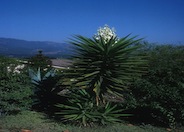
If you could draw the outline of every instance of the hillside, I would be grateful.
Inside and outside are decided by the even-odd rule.
[[[39,51],[37,50],[42,50],[45,55],[52,57],[66,57],[70,55],[71,53],[71,45],[69,44],[63,43],[59,43],[47,41],[29,41],[16,39],[8,38],[0,38],[0,55],[3,55],[13,57],[28,57],[34,55]]]

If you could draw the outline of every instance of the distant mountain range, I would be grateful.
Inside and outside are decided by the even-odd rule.
[[[69,44],[63,43],[59,43],[47,41],[29,41],[17,39],[9,38],[0,38],[0,55],[2,55],[12,57],[21,57],[21,58],[25,57],[29,57],[34,55],[38,53],[39,50],[42,50],[44,55],[46,55],[50,57],[56,57],[56,58],[60,57],[65,58],[72,54],[71,49],[71,45]]]

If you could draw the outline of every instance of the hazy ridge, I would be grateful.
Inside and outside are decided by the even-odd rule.
[[[64,58],[69,56],[70,54],[71,56],[71,45],[66,43],[60,43],[48,41],[29,41],[17,39],[11,38],[0,38],[0,55],[8,56],[13,57],[29,57],[34,55],[39,51],[37,50],[42,50],[44,54],[50,57],[64,57]]]

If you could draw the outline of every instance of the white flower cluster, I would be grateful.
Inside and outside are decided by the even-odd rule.
[[[115,30],[113,27],[112,29],[108,27],[110,26],[106,25],[102,28],[101,26],[97,31],[97,35],[96,33],[95,36],[94,36],[96,40],[100,40],[101,37],[103,39],[105,43],[110,42],[108,41],[112,38],[115,38],[117,36],[115,32]]]
[[[19,73],[21,73],[21,70],[24,69],[25,65],[24,64],[16,66],[12,71],[11,66],[8,66],[7,69],[8,72]]]

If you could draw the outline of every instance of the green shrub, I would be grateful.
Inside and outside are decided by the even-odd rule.
[[[56,74],[56,70],[51,67],[52,65],[52,63],[50,59],[42,53],[41,49],[37,54],[29,59],[29,75],[31,79],[34,86],[33,107],[33,108],[37,110],[47,112],[45,113],[50,114],[54,113],[55,107],[54,108],[55,103],[62,99],[58,95],[58,93],[60,90],[57,85],[58,81],[59,81],[60,75]]]
[[[36,55],[31,57],[28,61],[29,67],[32,67],[30,68],[36,70],[34,71],[38,70],[39,67],[43,73],[44,74],[45,74],[44,69],[51,69],[52,63],[53,62],[49,59],[50,58],[46,56],[42,53],[42,49],[41,51],[40,49]]]
[[[94,126],[94,124],[106,125],[110,123],[114,123],[121,122],[120,117],[129,116],[131,115],[127,114],[123,114],[123,108],[122,110],[119,106],[118,108],[118,104],[109,103],[109,102],[103,105],[99,106],[96,105],[95,100],[86,90],[82,89],[83,90],[73,89],[75,90],[71,90],[68,94],[63,95],[67,98],[67,101],[66,102],[62,102],[56,106],[60,108],[60,111],[56,113],[61,119],[61,121],[71,123],[77,125],[90,126]]]
[[[154,122],[158,122],[174,127],[178,124],[184,124],[184,103],[183,105],[184,99],[183,97],[184,93],[184,89],[183,85],[184,79],[184,46],[175,46],[163,45],[154,47],[146,53],[149,55],[149,62],[148,73],[138,80],[135,80],[133,86],[132,84],[130,99],[131,97],[131,104],[126,104],[135,108],[136,107],[137,114],[140,116],[139,120],[144,117],[141,115],[147,116],[147,122],[151,118]]]
[[[8,113],[17,112],[23,109],[28,109],[30,108],[32,104],[32,100],[31,98],[32,94],[32,90],[31,83],[29,78],[26,74],[23,69],[16,70],[16,67],[20,65],[21,65],[17,60],[9,58],[4,57],[0,57],[0,112],[3,113]]]
[[[49,114],[55,113],[54,112],[55,107],[54,105],[62,100],[61,98],[62,97],[58,95],[58,93],[60,90],[57,85],[58,80],[59,82],[60,77],[57,75],[56,74],[54,69],[48,70],[47,71],[44,75],[41,75],[41,71],[39,67],[37,72],[33,71],[35,70],[29,69],[29,74],[33,84],[34,84],[34,88],[33,88],[34,93],[33,100],[33,108],[37,110],[43,111]]]

